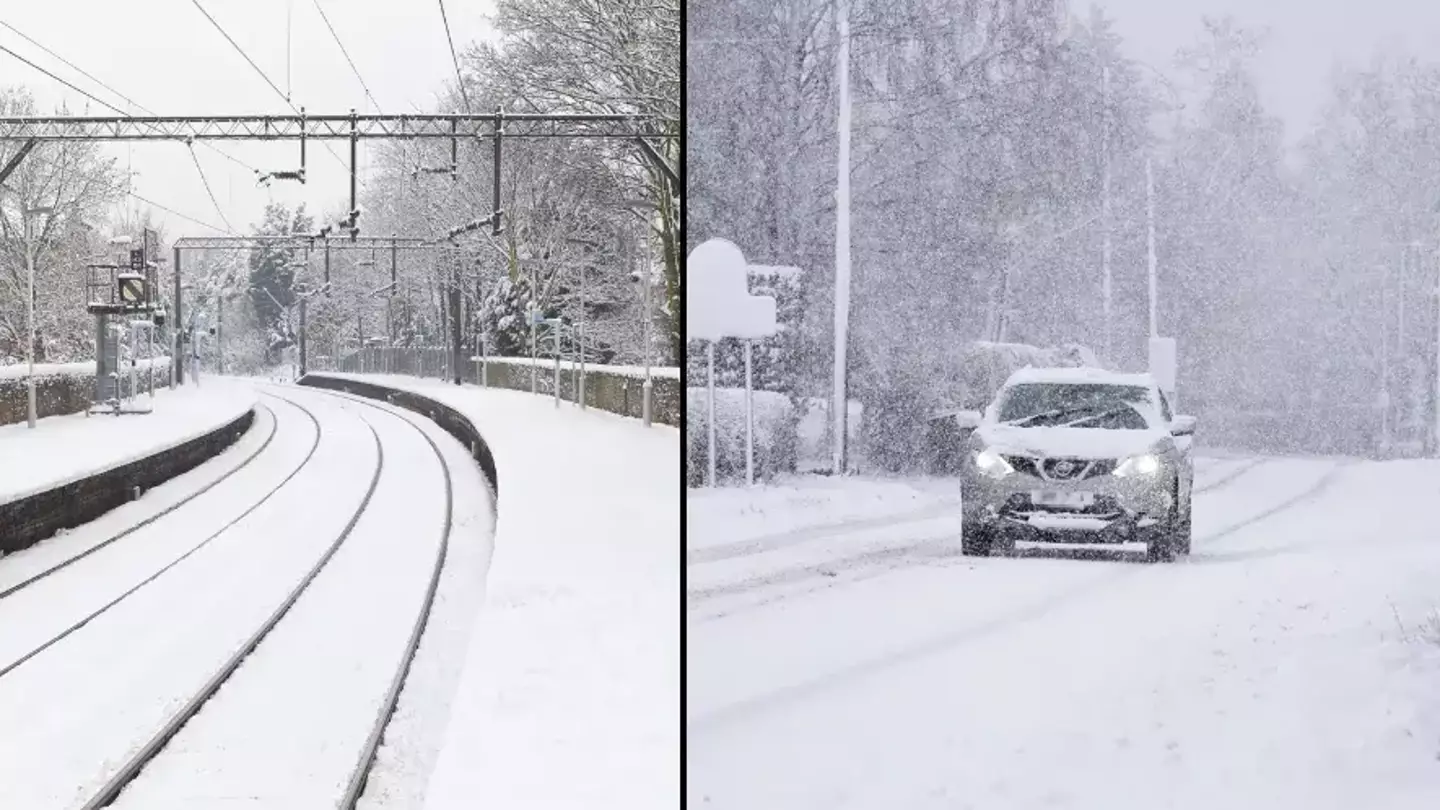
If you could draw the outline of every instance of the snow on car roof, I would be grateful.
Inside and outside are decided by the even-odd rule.
[[[1093,384],[1126,385],[1130,386],[1153,387],[1154,378],[1149,373],[1124,373],[1092,367],[1067,367],[1045,368],[1027,367],[1016,371],[1007,379],[1005,386],[1028,383]]]

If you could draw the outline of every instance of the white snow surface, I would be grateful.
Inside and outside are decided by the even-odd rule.
[[[745,553],[688,563],[687,801],[693,806],[761,810],[801,808],[1175,808],[1179,810],[1378,807],[1400,810],[1440,807],[1440,550],[1427,519],[1413,508],[1440,488],[1437,462],[1348,463],[1336,459],[1198,459],[1194,555],[1173,565],[1134,564],[1144,552],[1083,552],[1035,547],[1011,557],[969,558],[958,555],[958,520],[941,516],[905,521],[856,520],[854,529],[801,527]],[[757,523],[734,508],[735,520],[691,521],[691,548],[747,539]]]
[[[43,418],[32,430],[24,422],[0,427],[0,503],[10,502],[140,459],[203,435],[231,421],[255,406],[256,399],[251,389],[224,378],[208,378],[202,386],[184,386],[174,391],[160,388],[155,395],[154,412],[148,414],[94,415],[76,414]]]
[[[623,365],[608,365],[592,363],[585,363],[586,373],[607,373],[643,379],[645,375],[645,366]],[[500,363],[526,366],[537,365],[542,369],[553,370],[555,362],[553,358],[539,358],[534,361],[530,358],[502,357],[490,356],[483,359],[489,363]],[[651,378],[659,378],[680,379],[679,367],[655,365],[650,368]],[[561,359],[562,373],[579,370],[579,362]],[[476,364],[482,360],[481,356],[470,356],[469,361]]]
[[[499,482],[494,552],[446,740],[430,782],[424,807],[433,810],[468,807],[670,809],[680,797],[680,624],[676,609],[680,592],[679,431],[569,404],[557,409],[549,397],[387,375],[324,375],[349,378],[416,391],[461,410],[474,422],[494,453]]]

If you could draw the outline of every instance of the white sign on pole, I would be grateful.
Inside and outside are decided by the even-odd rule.
[[[749,293],[749,267],[740,249],[728,240],[712,239],[702,244],[688,255],[686,267],[686,338],[710,341],[708,352],[713,359],[714,342],[726,337],[752,340],[772,336],[778,331],[775,298],[767,296],[754,296]],[[709,486],[715,486],[715,384],[712,358],[708,382],[709,408]],[[753,411],[750,377],[746,374],[746,446],[747,482],[753,481]]]

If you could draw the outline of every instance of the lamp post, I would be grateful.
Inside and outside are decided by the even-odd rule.
[[[34,252],[31,242],[32,238],[31,217],[38,214],[52,214],[54,209],[45,205],[23,209],[22,214],[25,242],[24,246],[28,280],[27,313],[27,427],[31,429],[35,428],[37,419],[37,400],[34,373],[34,350],[36,338],[34,304],[35,306],[35,279]]]

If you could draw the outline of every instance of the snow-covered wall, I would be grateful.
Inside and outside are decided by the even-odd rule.
[[[63,364],[35,364],[37,413],[40,418],[82,412],[90,406],[94,389],[95,361]],[[25,421],[27,417],[27,380],[29,367],[26,363],[0,366],[0,424],[10,424]],[[137,361],[137,373],[140,390],[146,390],[152,372],[155,388],[168,387],[170,376],[170,358],[162,357]],[[129,375],[127,367],[120,375],[120,388],[123,396],[129,393]]]
[[[588,406],[635,418],[643,416],[643,367],[587,364],[585,370],[585,400]],[[446,351],[442,349],[394,349],[374,348],[343,357],[337,370],[347,373],[386,373],[435,378],[443,378]],[[525,391],[531,390],[532,364],[539,367],[535,375],[537,393],[550,396],[554,393],[554,359],[542,359],[533,364],[529,358],[489,357],[486,362],[484,378],[489,386]],[[678,427],[680,415],[680,375],[678,367],[651,367],[653,421]],[[574,401],[580,377],[578,364],[561,360],[560,397]],[[479,384],[483,378],[479,358],[468,358],[459,373],[465,383]],[[312,362],[310,370],[327,370]]]

